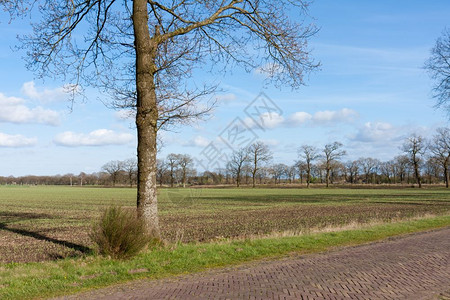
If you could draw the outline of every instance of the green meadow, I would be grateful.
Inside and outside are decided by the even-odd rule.
[[[161,189],[159,193],[159,207],[161,228],[165,243],[157,249],[151,249],[130,260],[118,261],[96,255],[93,243],[89,239],[91,224],[105,208],[112,206],[135,207],[136,189],[126,188],[68,187],[42,186],[1,186],[0,191],[0,298],[29,298],[58,295],[106,285],[138,278],[156,278],[244,262],[269,257],[276,257],[293,253],[308,253],[322,251],[336,246],[353,245],[373,241],[391,236],[442,227],[450,226],[450,193],[444,188],[415,189],[411,188],[361,189],[333,188],[296,189],[292,188],[260,189],[211,188]]]

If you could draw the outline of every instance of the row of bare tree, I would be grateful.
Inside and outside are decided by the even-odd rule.
[[[97,185],[108,185],[111,179],[109,173],[97,172],[90,174],[81,171],[78,175],[70,173],[62,175],[45,176],[41,175],[29,175],[17,177],[11,176],[5,177],[0,175],[0,184],[5,185],[62,185],[79,186],[90,185],[88,186]]]
[[[193,159],[190,155],[184,154],[176,154],[172,153],[167,156],[166,160],[158,159],[157,162],[157,179],[160,183],[161,187],[164,181],[169,181],[172,188],[176,182],[181,182],[184,188],[187,182],[188,178],[192,178],[196,173],[196,170],[192,168],[193,164]]]
[[[423,182],[432,183],[444,182],[449,187],[450,141],[450,128],[439,128],[431,139],[427,140],[421,136],[415,134],[405,139],[401,149],[403,153],[388,161],[382,161],[369,157],[362,157],[358,159],[343,162],[342,159],[346,154],[341,143],[337,142],[326,144],[322,149],[309,145],[302,145],[298,150],[298,160],[291,165],[272,163],[273,154],[267,145],[261,142],[257,142],[247,147],[239,149],[231,154],[225,168],[205,171],[201,176],[197,176],[196,170],[192,168],[192,159],[189,155],[171,154],[164,160],[158,160],[158,180],[160,185],[169,183],[173,187],[175,182],[180,182],[185,186],[187,181],[192,184],[234,184],[238,187],[243,183],[255,187],[256,183],[274,183],[287,182],[292,183],[297,181],[301,183],[305,182],[308,188],[312,182],[326,183],[327,188],[332,182],[377,184],[384,183],[388,184],[399,183],[416,183],[420,188]],[[188,158],[188,163],[179,163]]]
[[[125,178],[130,187],[132,187],[134,182],[136,182],[137,178],[137,161],[135,158],[131,158],[123,161],[117,160],[111,161],[107,163],[102,166],[102,171],[108,173],[110,176],[112,186],[115,186],[117,182],[123,183]]]
[[[256,186],[257,182],[261,184],[265,183],[296,182],[305,183],[309,187],[311,183],[324,183],[328,186],[334,182],[377,184],[382,183],[411,183],[415,182],[421,187],[423,182],[434,183],[445,182],[448,188],[449,176],[448,167],[450,159],[450,133],[448,128],[439,128],[434,136],[428,141],[421,136],[413,135],[406,139],[401,149],[403,153],[388,161],[382,161],[369,157],[362,157],[358,159],[345,162],[341,161],[346,154],[341,143],[335,142],[327,144],[321,149],[308,145],[302,145],[298,150],[298,160],[291,165],[272,162],[273,154],[267,145],[261,142],[257,142],[247,147],[239,149],[231,154],[225,167],[214,170],[208,170],[198,175],[197,170],[193,168],[193,158],[185,154],[169,154],[165,160],[158,159],[157,178],[160,185],[166,185],[170,186],[192,184],[234,184],[238,187],[242,184]]]
[[[449,186],[450,142],[450,128],[439,128],[430,140],[414,134],[406,138],[401,148],[403,154],[398,156],[391,160],[383,162],[377,159],[369,157],[362,157],[356,160],[344,162],[340,161],[346,154],[341,143],[337,142],[327,144],[321,149],[308,145],[302,145],[298,150],[298,160],[290,166],[283,164],[266,164],[272,159],[272,154],[266,145],[260,143],[256,143],[247,148],[243,148],[233,153],[227,165],[225,177],[226,179],[230,174],[237,186],[241,185],[242,177],[246,178],[251,177],[253,186],[255,186],[255,179],[259,177],[260,182],[271,178],[275,184],[281,181],[295,182],[297,174],[301,183],[305,182],[308,187],[313,182],[324,182],[328,188],[330,183],[336,181],[350,183],[408,183],[414,180],[420,188],[424,180],[431,183],[444,181],[447,187]]]
[[[450,141],[450,128],[439,128],[432,138],[428,140],[418,135],[413,135],[405,139],[401,149],[403,153],[388,161],[383,161],[370,157],[362,157],[356,160],[342,161],[346,154],[341,143],[337,142],[326,144],[322,149],[305,144],[298,148],[298,159],[291,165],[273,162],[273,153],[265,143],[257,142],[233,152],[224,168],[204,171],[200,175],[194,167],[194,158],[187,154],[170,154],[164,159],[158,159],[156,177],[161,187],[165,185],[171,187],[198,184],[204,185],[235,184],[238,188],[242,184],[256,186],[256,184],[303,183],[308,187],[313,183],[324,183],[327,187],[331,183],[350,183],[381,184],[416,183],[420,188],[424,182],[431,184],[443,182],[449,187]],[[51,176],[44,176],[0,177],[0,184],[33,184],[56,185],[128,185],[132,187],[137,182],[137,159],[128,159],[123,161],[117,160],[111,161],[103,165],[101,172],[91,174],[81,173],[77,175],[71,174]]]
[[[109,185],[116,186],[116,184],[133,186],[136,182],[137,178],[137,163],[136,159],[128,159],[123,161],[117,160],[111,161],[103,165],[100,172],[96,172],[89,174],[81,171],[78,175],[71,173],[61,175],[45,176],[33,175],[29,175],[17,177],[12,176],[4,177],[0,177],[0,184],[5,185],[68,185],[72,186],[97,185]]]

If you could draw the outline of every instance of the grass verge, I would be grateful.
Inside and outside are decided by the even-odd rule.
[[[200,271],[212,268],[236,264],[269,257],[278,257],[291,253],[298,253],[302,254],[320,252],[339,246],[351,246],[383,239],[397,235],[450,226],[450,215],[377,225],[366,227],[360,229],[311,234],[289,237],[223,241],[212,243],[182,244],[172,249],[168,247],[142,254],[130,260],[125,261],[106,259],[99,256],[89,256],[81,258],[39,263],[12,263],[0,265],[0,299],[24,299],[62,295],[105,286],[134,279],[145,278],[159,278],[174,275]]]

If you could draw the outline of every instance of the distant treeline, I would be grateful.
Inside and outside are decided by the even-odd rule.
[[[273,154],[267,145],[261,142],[257,142],[233,152],[224,167],[200,172],[194,168],[194,158],[187,154],[170,154],[164,159],[158,159],[156,177],[159,185],[173,187],[191,185],[252,185],[303,184],[307,186],[319,183],[328,185],[333,184],[416,184],[420,187],[422,183],[431,184],[449,184],[450,144],[450,128],[439,128],[434,136],[428,139],[415,135],[406,138],[401,149],[402,153],[390,160],[383,161],[370,157],[364,157],[354,160],[344,160],[346,154],[341,143],[337,142],[330,143],[320,149],[310,145],[303,145],[298,148],[298,159],[289,165],[273,162]],[[62,185],[86,185],[135,186],[137,176],[137,159],[129,159],[124,161],[110,161],[103,166],[101,172],[91,174],[81,173],[77,175],[70,174],[51,176],[40,176],[0,177],[0,184]]]
[[[110,175],[107,173],[101,172],[89,174],[83,173],[77,174],[79,175],[70,174],[47,176],[41,176],[31,175],[16,177],[13,176],[5,177],[0,176],[0,184],[5,185],[79,185],[110,185]]]

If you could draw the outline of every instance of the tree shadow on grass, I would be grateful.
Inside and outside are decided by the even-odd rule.
[[[88,247],[79,244],[73,243],[68,241],[60,240],[43,235],[39,233],[22,229],[13,228],[9,228],[7,224],[5,223],[0,223],[0,230],[3,230],[18,234],[23,236],[30,237],[34,238],[38,240],[50,242],[59,245],[78,251],[84,254],[86,254],[92,252],[92,250]]]
[[[54,216],[42,213],[19,212],[1,211],[0,211],[0,220],[2,220],[4,224],[5,223],[23,220],[46,219],[54,219]]]

